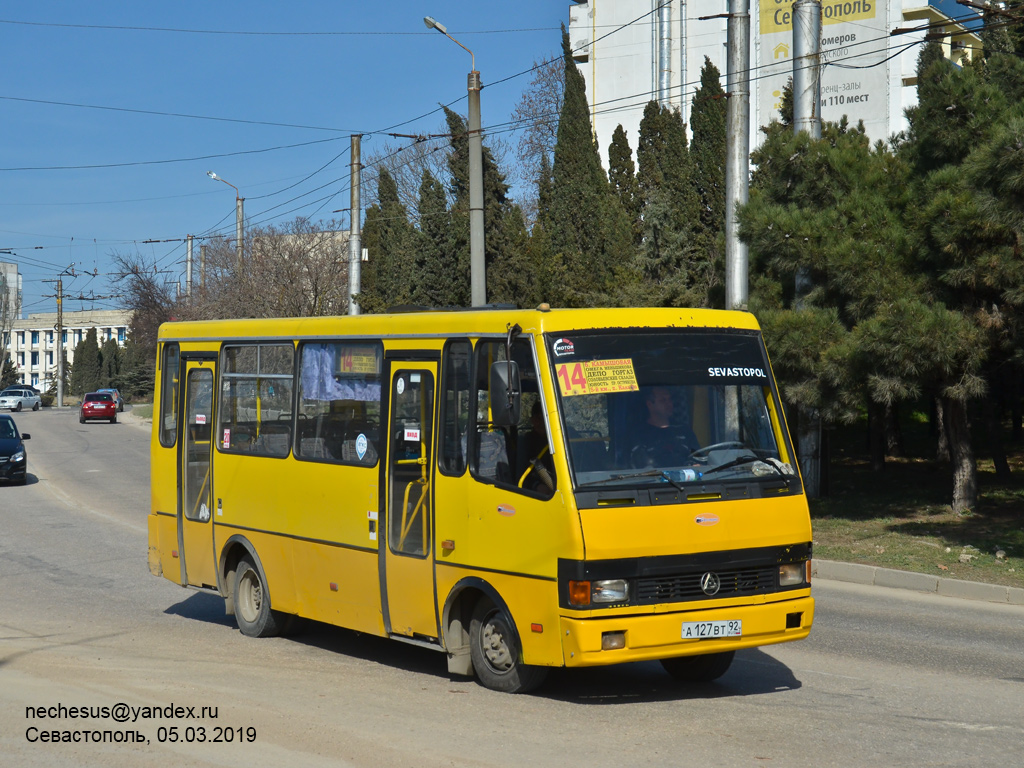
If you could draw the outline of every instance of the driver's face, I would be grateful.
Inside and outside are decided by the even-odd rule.
[[[655,388],[647,402],[648,402],[651,423],[662,425],[667,424],[670,420],[673,413],[673,403],[671,395],[667,389],[661,388]]]

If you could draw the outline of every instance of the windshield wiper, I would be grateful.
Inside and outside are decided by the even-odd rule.
[[[707,475],[711,473],[741,465],[742,464],[747,464],[762,460],[758,457],[753,455],[744,455],[736,458],[723,464],[703,470],[703,474]],[[781,471],[776,469],[781,475]]]
[[[704,470],[702,474],[706,475],[721,470],[732,468],[741,465],[756,462],[760,462],[772,468],[785,482],[788,487],[791,478],[778,466],[770,459],[767,460],[753,455],[743,455],[723,464]]]
[[[685,489],[676,482],[668,473],[663,470],[646,470],[640,472],[614,475],[601,480],[591,481],[577,485],[576,488],[602,484],[614,481],[627,480],[648,477],[660,477],[667,481],[680,491],[685,492]]]

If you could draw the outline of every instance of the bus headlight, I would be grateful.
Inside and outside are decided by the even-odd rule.
[[[612,580],[586,581],[569,580],[569,604],[574,607],[584,607],[597,603],[603,604],[622,603],[627,602],[629,597],[628,581],[624,579],[610,579]]]
[[[797,586],[805,583],[805,576],[806,562],[779,565],[779,587]]]
[[[592,601],[595,603],[620,603],[628,601],[629,594],[628,583],[625,579],[615,579],[611,580],[604,580],[592,582]]]

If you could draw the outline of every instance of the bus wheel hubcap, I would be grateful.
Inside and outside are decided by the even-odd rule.
[[[504,672],[512,668],[512,658],[508,647],[503,638],[501,627],[489,621],[484,626],[481,640],[483,647],[484,654],[490,666],[497,671]]]

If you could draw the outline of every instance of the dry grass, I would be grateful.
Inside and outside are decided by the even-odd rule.
[[[829,497],[811,501],[815,557],[866,564],[965,580],[1020,587],[1024,587],[1024,449],[1010,456],[1012,476],[1008,482],[997,481],[991,460],[979,460],[979,503],[967,514],[956,514],[951,510],[952,474],[948,464],[920,459],[888,459],[884,472],[873,472],[865,455],[848,447],[833,448]]]

